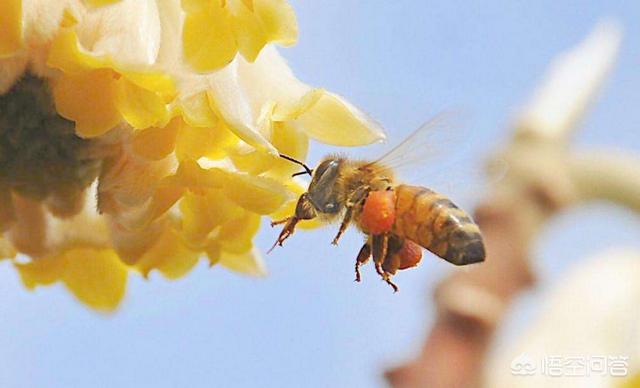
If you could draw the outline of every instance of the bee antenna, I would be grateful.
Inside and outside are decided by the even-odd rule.
[[[312,176],[313,171],[304,163],[298,160],[283,154],[279,154],[280,157],[284,159],[299,165],[303,167],[305,171],[294,174],[292,176],[307,174],[311,176]]]
[[[291,177],[294,177],[307,174],[309,173],[306,171],[300,171],[302,172],[298,172],[291,175]],[[312,169],[311,171],[313,171]]]

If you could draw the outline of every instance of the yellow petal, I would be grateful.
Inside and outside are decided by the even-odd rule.
[[[249,103],[250,111],[260,111],[270,101],[274,101],[276,105],[272,118],[275,121],[288,121],[309,136],[323,142],[338,145],[361,145],[385,139],[382,127],[365,113],[338,96],[319,89],[313,89],[298,80],[274,46],[266,46],[254,63],[248,63],[241,59],[237,61],[236,81],[245,92],[245,98]],[[226,112],[232,109],[220,109]],[[233,101],[241,99],[236,97]],[[215,100],[222,107],[221,103]]]
[[[139,131],[134,135],[132,143],[132,148],[135,153],[150,160],[159,160],[164,158],[174,150],[178,133],[183,124],[181,118],[175,118],[168,123],[166,127],[156,127],[144,129]]]
[[[121,261],[128,265],[133,266],[137,264],[141,259],[158,241],[161,237],[163,233],[169,225],[169,221],[168,217],[161,217],[142,228],[130,229],[119,223],[114,219],[110,219],[109,230],[110,231],[111,243],[119,256]]]
[[[0,57],[12,54],[21,49],[23,44],[22,27],[22,0],[5,0],[0,3]]]
[[[273,179],[269,178],[238,173],[229,173],[223,189],[228,198],[240,206],[248,210],[258,214],[269,214],[274,212],[278,209],[290,198],[289,193],[282,184]]]
[[[276,42],[286,46],[292,45],[297,41],[298,29],[295,14],[292,7],[285,0],[254,0],[249,8],[244,1],[234,5],[234,31],[238,40],[239,50],[248,61],[253,62],[266,44],[270,42]]]
[[[235,166],[239,169],[255,175],[265,172],[270,176],[282,178],[288,177],[295,172],[301,171],[301,167],[293,163],[276,156],[257,150],[245,150],[237,148],[229,151],[228,155],[232,160]],[[282,122],[273,122],[271,131],[272,133],[271,142],[281,155],[283,154],[299,160],[305,160],[308,149],[308,138],[306,134],[288,123]]]
[[[206,245],[205,251],[209,260],[209,265],[211,266],[216,265],[220,261],[222,250],[220,244],[214,240],[211,240],[207,246]]]
[[[150,250],[145,253],[136,266],[145,276],[153,269],[158,269],[166,278],[173,279],[177,279],[185,275],[197,264],[199,256],[198,252],[189,249],[182,240],[177,232],[172,228],[167,228],[154,246]]]
[[[274,164],[280,159],[277,153],[269,153],[260,148],[248,147],[242,144],[237,147],[228,150],[228,155],[231,159],[236,167],[241,170],[253,175],[257,175],[267,171],[272,168]],[[272,117],[276,104],[274,101],[269,101],[262,106],[258,121],[259,132],[265,134],[271,134],[274,132]],[[271,141],[272,146],[275,146],[272,139]]]
[[[227,183],[227,173],[224,171],[218,168],[205,169],[201,167],[194,160],[183,160],[179,166],[176,175],[183,186],[188,188],[193,191],[206,190],[214,188],[219,188]]]
[[[120,116],[114,102],[117,91],[112,72],[108,70],[97,70],[78,74],[64,76],[54,81],[52,88],[56,109],[60,115],[75,122],[78,135],[82,137],[93,137],[101,135],[117,125],[121,120]]]
[[[260,226],[260,216],[250,212],[245,211],[243,215],[235,218],[229,221],[222,226],[218,235],[216,241],[220,243],[223,250],[227,252],[238,254],[246,253],[248,251],[252,248],[252,241]]]
[[[150,127],[163,125],[169,119],[169,111],[163,99],[159,94],[147,89],[141,87],[123,77],[117,81],[117,91],[115,103],[117,108],[120,113],[131,126],[137,129],[142,129]]]
[[[244,5],[251,11],[254,11],[254,4],[253,0],[241,0]]]
[[[144,206],[153,195],[157,186],[165,177],[169,176],[175,167],[174,162],[171,158],[155,161],[151,161],[138,157],[130,151],[115,152],[113,156],[104,160],[98,187],[98,199],[102,200],[103,196],[111,197],[112,205],[116,206],[112,209],[100,208],[113,216]],[[130,228],[135,228],[131,223],[138,217],[127,217],[129,221],[120,218],[117,222],[124,223]]]
[[[58,255],[56,256],[50,256],[35,260],[25,264],[15,263],[15,266],[19,273],[22,281],[25,286],[30,289],[34,289],[36,286],[52,284],[61,279],[66,267],[66,257],[63,255]]]
[[[180,101],[180,108],[183,118],[188,125],[195,127],[213,127],[217,125],[220,120],[218,118],[210,107],[206,92],[202,92],[186,98],[185,98]]]
[[[253,0],[253,8],[260,21],[268,41],[276,42],[284,46],[289,46],[296,43],[298,35],[298,28],[295,13],[293,9],[286,0]]]
[[[235,254],[222,251],[220,255],[219,263],[223,266],[233,271],[253,276],[265,276],[267,273],[266,267],[260,253],[254,248],[248,252],[241,254]]]
[[[212,86],[208,93],[211,108],[224,118],[226,127],[236,136],[251,146],[263,152],[268,152],[277,157],[277,151],[269,141],[255,127],[253,120],[248,113],[246,97],[236,89],[240,87],[232,81]]]
[[[258,175],[267,172],[277,161],[277,157],[254,149],[248,149],[245,147],[237,147],[229,150],[229,154],[228,155],[236,168],[252,175]]]
[[[84,2],[90,6],[97,7],[103,6],[115,3],[120,1],[122,0],[84,0]]]
[[[283,121],[296,119],[301,115],[306,112],[314,106],[326,92],[324,89],[318,88],[309,90],[301,99],[287,102],[286,101],[275,106],[272,119],[275,121]]]
[[[31,289],[41,285],[49,285],[62,280],[69,290],[82,302],[97,310],[109,311],[116,308],[124,296],[126,287],[127,273],[126,267],[122,264],[113,250],[84,247],[78,247],[57,255],[37,259],[25,264],[15,264],[26,287]]]
[[[8,240],[4,238],[0,238],[0,260],[13,258],[17,255],[16,251],[12,245]]]
[[[77,248],[66,253],[66,267],[63,274],[62,279],[65,284],[76,297],[82,302],[97,310],[110,311],[115,309],[123,298],[126,290],[127,270],[113,250],[105,249]]]
[[[83,51],[80,47],[77,35],[75,31],[71,29],[67,29],[60,32],[52,41],[47,60],[47,64],[51,67],[59,69],[66,73],[71,73],[75,74],[91,70],[111,67],[109,61],[105,58],[94,56]]]
[[[177,93],[176,87],[173,79],[169,75],[153,71],[143,72],[136,72],[119,70],[127,80],[128,80],[139,87],[158,94],[162,98],[167,101],[173,99]]]
[[[182,231],[187,241],[193,246],[199,247],[204,244],[210,234],[215,228],[243,215],[243,210],[226,198],[221,190],[214,189],[208,190],[201,194],[188,193],[180,202],[180,207],[183,217]]]
[[[202,157],[206,157],[210,159],[221,159],[227,156],[229,148],[237,143],[238,139],[227,127],[220,119],[215,127],[196,127],[186,126],[179,132],[176,148],[176,155],[179,160],[190,159],[196,160]]]
[[[291,157],[301,161],[305,161],[307,154],[309,141],[307,135],[291,124],[283,122],[274,122],[271,141],[280,153]],[[295,172],[301,171],[301,167],[294,164],[281,158],[276,158],[270,169],[270,174],[284,176],[288,176]]]
[[[60,27],[63,28],[70,28],[77,25],[78,21],[78,15],[74,14],[71,9],[67,8],[63,11],[62,19],[60,22]]]
[[[231,16],[227,8],[218,1],[211,1],[208,7],[187,14],[184,22],[183,37],[184,54],[187,61],[196,71],[211,71],[223,67],[232,61],[237,52],[237,43],[233,33]]]
[[[181,0],[181,6],[184,11],[188,13],[204,12],[207,8],[211,1],[209,0]]]
[[[309,136],[323,143],[344,146],[352,146],[363,145],[383,140],[385,136],[380,124],[339,96],[325,91],[322,97],[318,99],[316,103],[298,117],[294,122],[300,125]]]
[[[153,221],[162,215],[172,207],[182,196],[185,190],[179,178],[176,175],[167,177],[160,181],[153,195],[151,204],[149,210],[149,220]]]

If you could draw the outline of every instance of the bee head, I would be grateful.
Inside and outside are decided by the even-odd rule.
[[[340,211],[340,207],[337,200],[336,183],[339,177],[343,160],[339,158],[328,158],[321,162],[315,170],[308,190],[310,200],[316,209],[324,213],[328,213],[332,214]]]

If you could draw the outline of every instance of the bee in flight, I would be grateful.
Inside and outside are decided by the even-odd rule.
[[[386,154],[374,161],[360,161],[337,155],[330,155],[324,158],[314,170],[309,169],[305,164],[285,155],[281,157],[304,167],[305,171],[293,175],[309,174],[311,178],[308,190],[299,197],[293,216],[272,222],[272,226],[285,224],[271,250],[292,235],[299,221],[312,219],[317,217],[326,222],[341,220],[340,227],[333,241],[334,246],[352,222],[366,235],[366,241],[358,253],[355,264],[356,281],[360,281],[360,267],[372,257],[377,273],[397,292],[397,287],[391,280],[398,270],[414,267],[420,262],[423,248],[455,265],[465,265],[485,261],[485,248],[479,228],[471,217],[446,197],[428,188],[399,183],[394,176],[394,168],[405,162],[423,159],[425,151],[421,145],[433,128],[441,124],[441,117],[437,117],[419,128],[405,140]]]

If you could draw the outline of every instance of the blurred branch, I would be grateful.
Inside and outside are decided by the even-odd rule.
[[[622,205],[640,213],[640,156],[614,150],[593,151],[575,153],[569,161],[568,166],[571,179],[574,183],[583,200],[602,199]]]
[[[472,387],[481,385],[484,362],[494,332],[514,297],[534,283],[529,261],[530,246],[548,219],[563,209],[593,200],[607,200],[640,212],[640,159],[617,152],[572,152],[569,147],[570,135],[594,98],[614,62],[620,41],[620,30],[614,23],[600,23],[584,42],[554,61],[545,80],[518,118],[512,140],[493,160],[506,161],[509,167],[507,175],[494,186],[492,193],[475,209],[476,220],[483,231],[488,255],[488,260],[465,271],[456,271],[441,282],[434,295],[439,314],[420,355],[414,360],[387,372],[388,381],[395,387]]]

